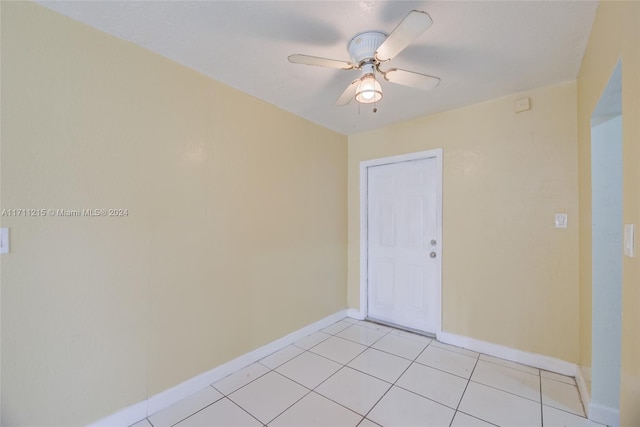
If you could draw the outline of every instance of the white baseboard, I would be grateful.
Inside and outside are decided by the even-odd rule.
[[[619,426],[620,420],[620,414],[619,409],[607,407],[592,402],[585,378],[582,372],[582,369],[579,365],[576,377],[576,381],[582,402],[586,412],[587,418],[592,421],[613,427]]]
[[[575,378],[583,406],[586,412],[587,418],[591,417],[590,416],[590,395],[587,383],[582,372],[581,366],[578,366],[577,372]]]
[[[575,377],[577,372],[577,365],[559,359],[544,355],[527,352],[496,344],[446,332],[441,332],[437,334],[437,339],[442,342],[511,361],[568,376]]]
[[[193,394],[205,388],[211,384],[299,340],[310,334],[326,327],[348,316],[348,311],[345,309],[291,333],[282,338],[272,342],[232,360],[209,371],[205,372],[151,397],[121,410],[89,425],[89,427],[124,427],[129,426]]]
[[[147,400],[144,400],[119,411],[113,414],[91,424],[87,427],[122,427],[129,426],[147,417]]]
[[[347,312],[347,316],[354,319],[360,320],[364,320],[366,316],[360,311],[356,309],[348,309]]]
[[[592,400],[589,404],[588,415],[589,419],[595,422],[607,425],[613,427],[618,427],[620,424],[620,413],[618,409],[602,406],[595,403]]]

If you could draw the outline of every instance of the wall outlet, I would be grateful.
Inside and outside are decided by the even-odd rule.
[[[624,255],[630,257],[634,257],[635,249],[635,224],[624,224]]]
[[[526,97],[528,98],[524,98],[516,100],[514,108],[514,111],[517,113],[530,110],[531,109],[530,102],[530,98]]]
[[[9,229],[5,227],[4,228],[0,228],[0,254],[7,253],[9,252]]]
[[[559,214],[555,214],[555,228],[559,229],[562,228],[566,229],[567,228],[568,220],[567,214],[563,214],[561,213]]]

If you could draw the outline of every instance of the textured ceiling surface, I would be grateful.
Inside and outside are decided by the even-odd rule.
[[[258,98],[331,129],[347,135],[383,126],[403,120],[456,108],[543,86],[574,80],[577,76],[597,7],[596,1],[303,1],[39,1],[44,6],[110,34],[148,49]],[[331,69],[288,63],[288,54],[299,53],[349,61],[347,43],[356,33],[372,30],[390,33],[412,8],[428,12],[435,23],[412,44],[386,65],[441,77],[442,81],[436,89],[426,92],[382,81],[383,96],[374,114],[372,105],[361,105],[353,100],[348,106],[337,107],[332,104],[351,81],[360,76],[359,71]]]

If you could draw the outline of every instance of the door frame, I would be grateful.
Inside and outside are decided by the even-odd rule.
[[[437,205],[436,209],[437,233],[436,239],[439,243],[439,255],[437,259],[436,276],[436,327],[435,334],[440,335],[442,328],[442,257],[443,251],[442,228],[442,190],[443,148],[429,150],[362,161],[360,163],[360,316],[367,319],[368,311],[368,168],[376,166],[394,164],[423,159],[436,158],[436,195]]]
[[[591,389],[588,403],[585,407],[589,419],[599,423],[616,426],[620,424],[620,400],[622,320],[623,265],[624,261],[623,234],[624,220],[623,215],[624,157],[622,97],[622,62],[619,58],[600,97],[591,116],[591,164],[590,168],[591,180],[591,274],[592,313],[590,373]],[[619,200],[615,200],[615,215],[605,215],[608,223],[615,223],[616,233],[606,230],[603,236],[602,227],[596,223],[602,220],[602,212],[594,214],[598,206],[605,205],[597,194],[597,184],[602,184],[602,173],[608,173],[611,167],[621,172],[611,183],[619,193]],[[615,165],[603,165],[594,154],[596,148],[605,146],[609,151],[615,142],[619,150]],[[610,245],[618,248],[613,254],[614,258],[602,259],[597,252],[600,245]],[[607,135],[596,135],[593,130],[612,119],[619,122],[610,122]],[[602,274],[600,270],[607,270],[612,268],[616,270],[614,274]],[[608,298],[593,298],[594,294],[606,293]]]

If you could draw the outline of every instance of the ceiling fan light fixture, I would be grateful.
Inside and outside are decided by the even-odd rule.
[[[367,104],[377,102],[381,100],[383,95],[381,86],[377,81],[373,73],[368,73],[362,77],[357,89],[356,93],[355,98],[357,102]]]
[[[385,80],[394,84],[425,90],[434,89],[440,82],[439,78],[422,73],[394,68],[384,71],[379,68],[382,62],[390,61],[429,28],[433,23],[427,12],[412,10],[396,27],[389,35],[378,31],[368,31],[356,34],[348,43],[347,48],[351,58],[351,62],[299,54],[289,55],[288,60],[293,63],[311,65],[344,70],[360,70],[363,74],[350,83],[333,104],[337,106],[345,106],[354,99],[359,103],[367,104],[376,103],[383,98],[382,88],[374,76],[378,73],[383,76]]]

